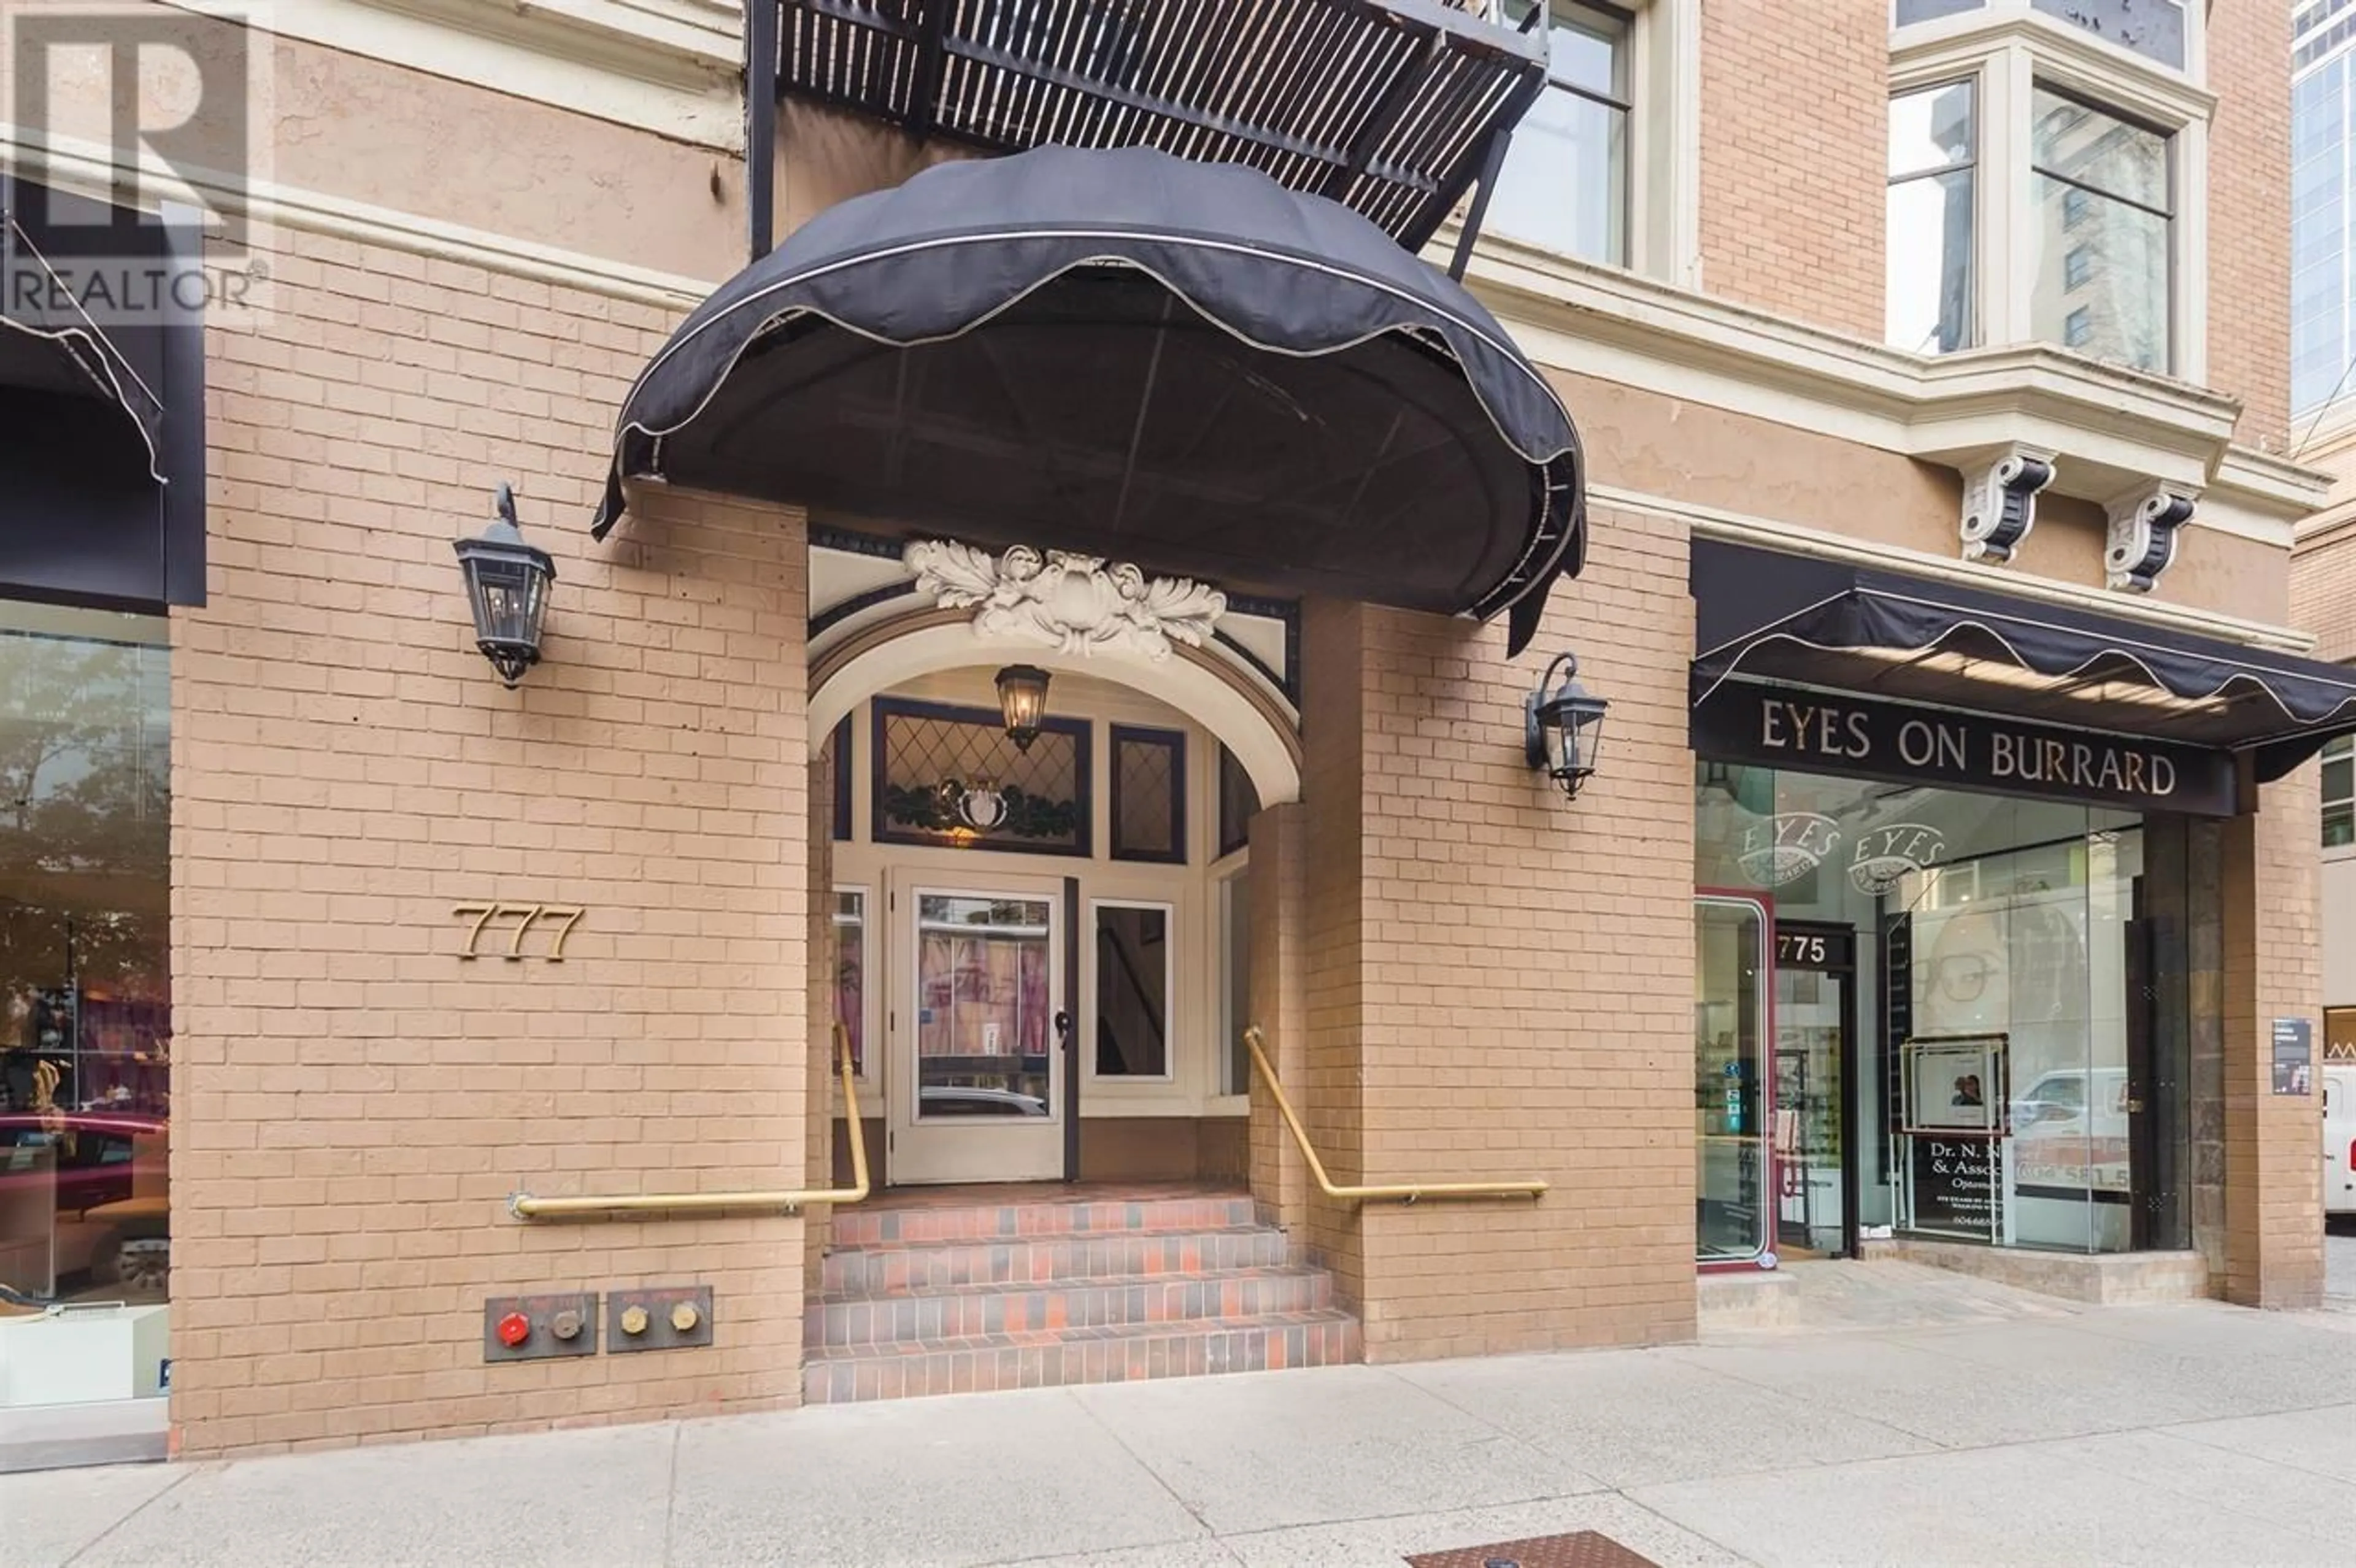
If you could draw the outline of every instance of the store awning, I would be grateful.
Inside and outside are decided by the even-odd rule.
[[[0,387],[87,400],[86,417],[116,423],[124,436],[137,440],[144,466],[156,485],[165,483],[159,445],[164,410],[160,394],[119,345],[81,306],[72,280],[59,273],[12,207],[0,212],[0,278],[21,281],[0,295]]]
[[[1695,541],[1689,576],[1697,608],[1696,699],[1736,676],[1878,695],[2022,719],[2253,753],[2258,781],[2277,780],[2314,755],[2329,737],[2356,731],[2356,668],[2269,652],[2126,618],[1877,569],[1710,540]]]
[[[118,601],[130,604],[202,603],[204,595],[205,456],[201,309],[178,309],[168,283],[199,265],[194,215],[116,222],[112,208],[0,175],[0,594]],[[94,297],[111,313],[102,321],[86,303]]]
[[[1144,148],[1092,151],[1050,146],[1002,159],[947,164],[820,214],[696,309],[630,389],[596,534],[622,515],[626,476],[808,506],[991,544],[1024,543],[1113,557],[1213,580],[1483,618],[1509,610],[1515,650],[1531,636],[1553,579],[1583,564],[1583,464],[1572,423],[1553,389],[1471,295],[1351,210],[1242,166],[1193,163]]]

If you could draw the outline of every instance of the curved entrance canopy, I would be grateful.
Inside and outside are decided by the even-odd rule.
[[[1349,209],[1237,165],[1195,164],[1141,147],[1091,152],[1053,145],[1003,159],[948,164],[823,213],[700,305],[643,373],[624,404],[608,488],[593,527],[601,538],[624,511],[623,478],[637,476],[851,514],[997,544],[1034,543],[1118,557],[1210,579],[1481,618],[1510,610],[1513,649],[1529,640],[1554,578],[1583,564],[1583,465],[1573,425],[1551,388],[1471,295]]]

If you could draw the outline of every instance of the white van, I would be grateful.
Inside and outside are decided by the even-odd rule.
[[[2324,1210],[2327,1214],[2356,1214],[2356,1064],[2326,1064],[2323,1068]]]

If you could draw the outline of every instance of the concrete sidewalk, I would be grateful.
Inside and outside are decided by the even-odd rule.
[[[2104,1309],[2050,1303],[2023,1316],[1959,1324],[1753,1334],[1684,1348],[1304,1371],[839,1407],[686,1424],[373,1448],[236,1463],[0,1476],[0,1564],[973,1564],[998,1563],[1390,1565],[1404,1555],[1591,1528],[1662,1564],[2348,1564],[2356,1561],[2356,1310],[2273,1316],[2213,1305]]]

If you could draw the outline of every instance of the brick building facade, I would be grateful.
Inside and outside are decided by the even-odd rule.
[[[1299,590],[1277,535],[1193,643],[1085,652],[980,629],[906,547],[964,536],[848,501],[627,479],[628,515],[602,539],[587,528],[632,385],[773,218],[781,244],[840,203],[984,148],[787,91],[748,159],[740,6],[592,5],[466,33],[365,5],[276,18],[265,180],[193,192],[260,220],[267,309],[215,313],[203,333],[202,592],[82,592],[12,563],[11,652],[135,645],[168,666],[168,768],[139,752],[170,829],[108,976],[74,944],[131,894],[46,869],[6,895],[44,932],[9,983],[100,1019],[115,993],[169,1008],[134,1054],[168,1073],[78,1136],[145,1174],[97,1204],[9,1211],[102,1250],[6,1254],[21,1297],[121,1296],[123,1201],[171,1244],[145,1296],[169,1345],[124,1328],[122,1417],[68,1433],[29,1401],[0,1411],[0,1451],[243,1453],[1164,1371],[1674,1341],[1789,1256],[1887,1249],[2098,1295],[2163,1289],[2292,1307],[2321,1292],[2312,1099],[2277,1075],[2279,1023],[2319,1016],[2314,739],[2356,716],[2259,720],[2254,689],[2313,691],[2334,597],[2293,603],[2292,538],[2326,481],[2286,459],[2286,25],[2243,6],[2119,38],[2019,3],[1556,5],[1547,85],[1515,149],[1464,280],[1558,396],[1582,443],[1588,554],[1512,656],[1507,625]],[[2058,726],[2214,767],[2206,802],[1843,765],[1837,746],[1801,768],[1697,740],[1697,700],[1770,688],[1886,703],[1890,723]],[[505,689],[479,655],[449,541],[480,532],[502,482],[555,571],[539,664]],[[2010,912],[1991,940],[2019,995],[2038,932],[2076,933],[2058,1001],[1991,1022],[1985,979],[1946,1035],[1906,1021],[1953,993],[1965,869]],[[1525,702],[1556,652],[1610,705],[1593,774],[1570,800],[1525,756]],[[104,188],[103,91],[8,133],[15,187]],[[28,1149],[108,1105],[95,1023],[74,1022],[59,1086],[9,1088]],[[1905,791],[1955,851],[1860,880],[1869,781]],[[1551,156],[1567,194],[1622,190],[1594,255],[1531,242]],[[1051,674],[1041,747],[1000,746],[992,672],[1034,663]],[[1280,1087],[1335,1188],[1543,1182],[1543,1193],[1412,1202],[1326,1194],[1286,1124]],[[1950,618],[1896,644],[1791,616],[1910,595]],[[619,1313],[701,1288],[702,1317],[664,1354],[633,1354]],[[1935,1136],[1987,1150],[1984,1188],[1942,1189],[1912,1163]],[[1966,1038],[2013,1080],[1915,1104]],[[1778,910],[1795,932],[1849,933],[1849,967],[1783,961]],[[1808,860],[1740,869],[1806,816],[1840,825]],[[535,1214],[514,1200],[703,1195],[714,1201]],[[1709,590],[1711,553],[1762,565],[1758,605]],[[1142,1276],[1171,1294],[1148,1321],[1089,1317]],[[1950,228],[1926,253],[1907,187],[1937,183]],[[1088,1211],[991,1183],[1045,1175],[1103,1199]],[[2170,659],[2225,661],[2232,690],[2169,685]],[[591,1294],[588,1341],[552,1337],[561,1293]],[[1962,339],[1943,354],[1899,335],[1918,307]],[[1970,138],[1916,167],[1933,106]],[[2032,217],[2112,238],[2064,261]],[[1804,1051],[1797,1029],[1838,994],[1852,1016]],[[833,1071],[832,1025],[857,1048],[856,1115]],[[1102,553],[1052,519],[1019,545]],[[69,712],[15,716],[28,735],[93,730]],[[1444,268],[1468,213],[1460,200],[1424,253]],[[1975,624],[2067,634],[2052,656]],[[2039,341],[2049,314],[2094,336]]]

